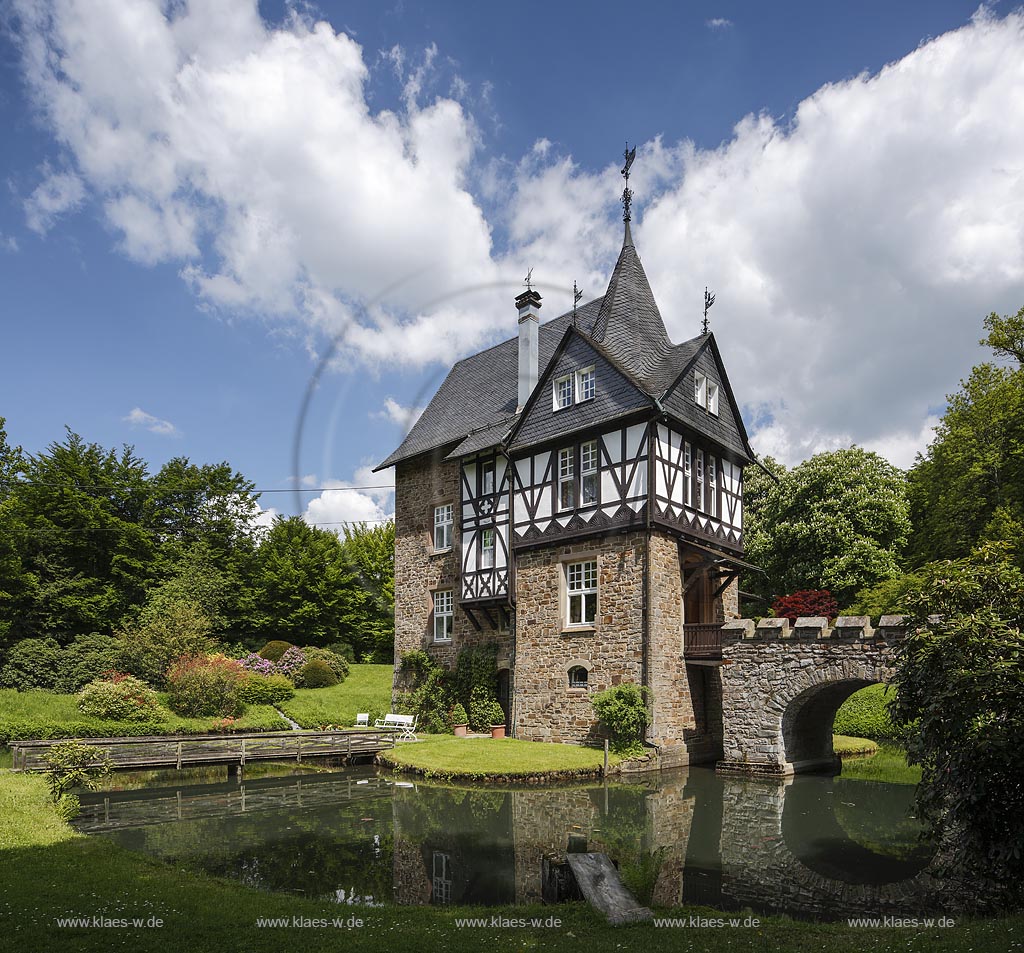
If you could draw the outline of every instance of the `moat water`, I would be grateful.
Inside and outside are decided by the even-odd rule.
[[[690,768],[631,783],[612,781],[572,787],[469,788],[406,780],[365,766],[297,773],[289,766],[261,766],[252,769],[241,784],[221,768],[114,775],[104,790],[83,794],[78,829],[182,866],[232,878],[260,888],[347,903],[503,905],[541,901],[542,858],[564,854],[570,838],[617,861],[624,882],[642,902],[667,906],[694,904],[820,919],[865,915],[913,916],[942,908],[927,870],[930,852],[920,844],[911,785],[807,775],[784,782],[723,777],[706,768]]]

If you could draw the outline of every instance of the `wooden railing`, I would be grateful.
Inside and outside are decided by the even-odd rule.
[[[701,659],[716,660],[721,659],[722,653],[722,623],[701,623],[683,625],[683,636],[684,658],[697,660]]]

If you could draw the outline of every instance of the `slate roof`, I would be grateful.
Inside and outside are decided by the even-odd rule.
[[[605,294],[577,309],[576,330],[652,399],[660,400],[698,354],[712,335],[701,335],[677,345],[671,343],[626,223],[623,245]],[[399,447],[374,469],[379,470],[428,451],[449,447],[448,460],[498,444],[520,419],[516,413],[518,386],[518,336],[457,362]],[[538,381],[542,380],[563,337],[572,324],[571,311],[539,326]],[[741,452],[754,458],[743,432]],[[726,380],[730,403],[735,404]]]

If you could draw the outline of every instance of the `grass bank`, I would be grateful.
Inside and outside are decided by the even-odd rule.
[[[161,709],[143,721],[114,721],[83,714],[77,707],[77,696],[38,690],[20,692],[12,689],[1,689],[0,694],[0,746],[15,740],[39,738],[138,736],[154,734],[198,734],[222,729],[218,718],[183,718],[173,713],[166,705],[166,696],[161,696]],[[233,723],[231,730],[240,731],[286,730],[289,726],[270,705],[250,705],[244,714]]]
[[[103,953],[121,947],[148,953],[247,951],[251,953],[277,953],[288,948],[309,951],[397,951],[413,949],[442,949],[449,953],[475,953],[484,949],[581,950],[597,953],[635,949],[650,951],[774,951],[850,953],[861,950],[954,953],[1002,953],[1020,946],[1024,917],[960,922],[953,928],[855,929],[836,924],[812,924],[771,917],[748,929],[640,926],[611,929],[584,904],[490,908],[396,907],[370,908],[334,904],[256,890],[235,882],[183,871],[118,847],[101,837],[78,837],[49,808],[42,778],[7,773],[0,775],[0,890],[0,910],[9,947],[23,953],[62,950]],[[142,920],[141,926],[59,926],[56,918],[70,917]],[[702,907],[671,910],[672,916],[730,917]],[[287,926],[257,926],[258,918],[286,918]],[[493,917],[524,922],[525,926],[490,926]],[[482,918],[486,926],[460,925],[461,918]],[[295,925],[299,923],[322,922],[324,926]]]
[[[352,664],[349,676],[340,684],[329,688],[315,689],[297,689],[295,697],[277,707],[304,728],[313,729],[327,726],[349,727],[354,724],[357,713],[366,712],[371,714],[371,725],[374,718],[384,716],[390,708],[393,669],[392,665]]]
[[[462,738],[447,735],[423,736],[418,743],[402,743],[380,755],[381,761],[400,770],[411,771],[425,777],[447,780],[561,780],[600,777],[603,764],[603,750],[571,745],[521,741],[516,739]],[[610,763],[618,763],[613,754]]]
[[[835,754],[842,758],[867,756],[874,755],[878,750],[878,744],[869,739],[836,734],[833,738],[833,747]]]

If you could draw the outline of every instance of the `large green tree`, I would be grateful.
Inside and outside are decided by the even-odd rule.
[[[393,660],[394,642],[394,572],[395,526],[393,519],[375,527],[364,523],[344,527],[344,555],[357,572],[357,577],[366,597],[359,610],[362,620],[355,626],[353,646],[358,659],[370,658],[378,662],[389,662]]]
[[[362,637],[361,626],[365,617],[364,605],[368,598],[335,533],[309,525],[299,517],[277,518],[260,544],[255,584],[256,616],[258,630],[264,639],[280,639],[301,645],[324,646],[337,641],[356,642]]]
[[[751,574],[746,585],[766,600],[800,589],[828,589],[843,606],[863,587],[898,574],[910,527],[904,473],[876,454],[854,446],[843,450],[818,454],[789,471],[772,461],[767,464],[775,479],[751,469],[745,494],[746,546],[747,558],[764,571],[764,575]]]
[[[1024,573],[1011,562],[1006,544],[985,544],[963,560],[934,562],[920,570],[921,582],[909,600],[913,633],[899,644],[893,708],[894,721],[920,724],[911,736],[909,759],[922,765],[922,780],[917,791],[918,812],[943,850],[939,856],[950,872],[970,883],[980,895],[990,888],[1024,897],[1024,790],[1024,690]]]
[[[976,366],[957,392],[947,397],[947,409],[937,428],[934,440],[909,474],[913,527],[909,560],[914,566],[938,559],[965,557],[979,542],[1003,540],[1014,548],[1019,565],[1024,566],[1024,367],[1024,309],[1016,315],[1002,318],[992,313],[984,322],[990,334],[981,342],[1016,363],[1012,366],[983,363]]]
[[[68,429],[65,439],[39,454],[25,456],[3,506],[11,524],[21,571],[19,589],[7,604],[8,639],[49,634],[65,645],[77,634],[110,630],[130,610],[143,601],[157,542],[141,521],[147,495],[147,466],[126,446],[119,453],[86,441]]]

